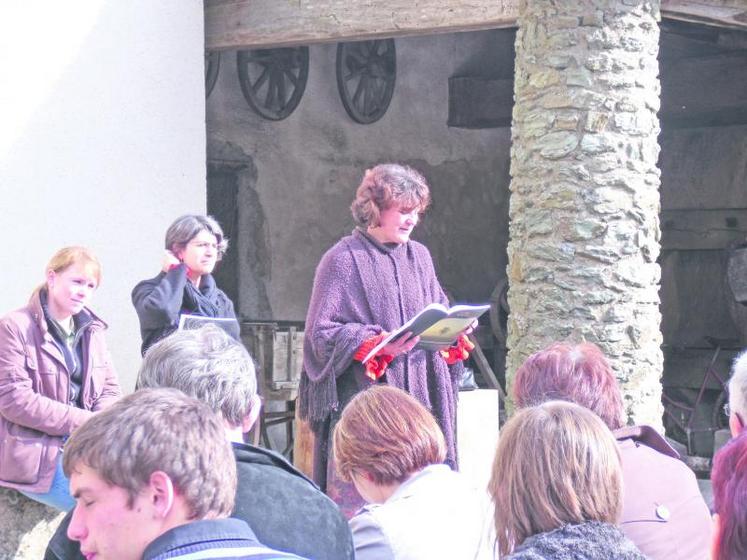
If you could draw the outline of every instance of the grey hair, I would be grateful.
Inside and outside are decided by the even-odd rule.
[[[189,242],[202,231],[207,231],[216,237],[218,260],[220,260],[228,249],[228,240],[224,235],[222,228],[214,218],[210,216],[196,215],[183,215],[175,220],[169,227],[165,236],[165,248],[172,252],[184,249]]]
[[[747,351],[743,351],[735,360],[733,364],[731,377],[728,384],[729,404],[731,411],[740,415],[743,421],[747,421]]]
[[[254,363],[244,346],[215,325],[207,325],[199,329],[177,331],[151,346],[146,353],[139,371],[137,388],[150,388],[169,387],[174,388],[205,403],[233,426],[239,426],[251,410],[257,393],[257,382]]]

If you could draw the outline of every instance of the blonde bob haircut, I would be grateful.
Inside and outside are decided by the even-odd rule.
[[[400,389],[383,385],[376,385],[357,394],[344,409],[333,435],[334,457],[337,470],[343,480],[351,481],[353,473],[367,473],[375,484],[386,485],[403,482],[412,474],[431,464],[441,463],[445,460],[446,448],[443,434],[433,415],[414,398]]]
[[[528,537],[553,530],[567,524],[578,524],[589,520],[616,524],[622,509],[622,476],[619,452],[613,435],[601,419],[591,411],[575,404],[563,401],[548,401],[542,404],[517,411],[501,431],[488,490],[495,504],[494,521],[500,555],[509,554]]]
[[[356,223],[361,227],[378,226],[381,212],[397,206],[405,210],[416,210],[420,213],[424,212],[430,204],[430,194],[428,184],[422,174],[409,166],[391,163],[378,165],[366,171],[356,193],[356,197],[351,206],[351,212]]]
[[[57,251],[51,258],[47,264],[45,270],[45,278],[51,272],[60,273],[74,265],[82,265],[88,275],[96,280],[97,288],[101,280],[101,266],[99,261],[90,249],[82,246],[68,246]],[[39,286],[40,289],[45,288],[47,284],[46,281]]]

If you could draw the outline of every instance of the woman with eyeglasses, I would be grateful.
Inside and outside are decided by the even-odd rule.
[[[190,315],[221,320],[216,322],[234,338],[239,339],[239,328],[232,301],[217,285],[211,273],[227,249],[228,243],[219,224],[211,216],[193,215],[183,215],[168,227],[165,238],[165,250],[159,274],[136,285],[132,293],[132,300],[140,322],[142,341],[141,351],[143,355],[151,345],[178,329],[183,315]]]
[[[31,499],[63,511],[69,511],[75,504],[69,493],[68,482],[61,465],[63,443],[70,434],[96,411],[103,409],[120,397],[121,392],[105,340],[106,324],[87,307],[101,280],[101,266],[94,254],[86,247],[72,246],[57,251],[46,266],[44,282],[34,290],[27,305],[0,318],[0,486],[16,489]]]

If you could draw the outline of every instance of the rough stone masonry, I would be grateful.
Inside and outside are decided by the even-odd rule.
[[[659,303],[659,227],[658,112],[660,90],[658,76],[659,2],[646,0],[523,0],[516,42],[515,100],[512,130],[510,222],[508,252],[509,303],[510,309],[507,368],[509,379],[527,356],[555,340],[574,342],[589,341],[598,344],[610,359],[623,388],[628,420],[660,427],[662,358]]]

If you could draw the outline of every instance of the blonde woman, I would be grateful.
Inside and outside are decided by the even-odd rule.
[[[548,401],[538,406],[522,409],[513,416],[502,431],[495,457],[489,489],[495,505],[494,518],[499,554],[506,560],[642,560],[646,558],[616,525],[622,509],[622,476],[619,452],[614,438],[600,418],[590,411],[576,404],[559,401]]]
[[[0,318],[0,486],[15,488],[31,498],[66,512],[74,506],[61,465],[61,451],[64,440],[97,410],[103,408],[118,398],[121,392],[104,338],[105,324],[87,307],[100,282],[101,267],[93,252],[83,247],[66,247],[57,252],[47,264],[45,282],[32,293],[29,304]]]

